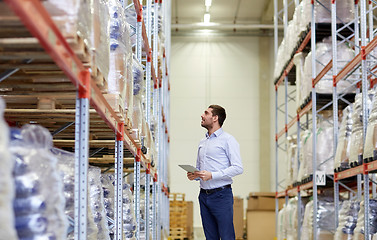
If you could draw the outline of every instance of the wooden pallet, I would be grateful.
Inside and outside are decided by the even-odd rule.
[[[183,228],[170,228],[170,237],[173,239],[182,239],[187,238],[187,233],[185,229]]]
[[[170,193],[169,196],[169,200],[172,201],[185,201],[185,194],[183,193]]]

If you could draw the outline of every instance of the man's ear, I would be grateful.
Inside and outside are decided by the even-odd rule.
[[[217,115],[213,116],[214,120],[213,118],[214,121],[218,121],[218,116]]]

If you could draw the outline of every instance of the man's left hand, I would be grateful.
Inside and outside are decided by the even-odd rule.
[[[198,172],[197,171],[197,175],[204,181],[207,181],[211,179],[212,179],[212,173],[208,171],[203,170]]]

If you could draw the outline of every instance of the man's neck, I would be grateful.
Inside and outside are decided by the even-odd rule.
[[[210,136],[219,129],[221,128],[218,126],[214,127],[210,128],[212,129],[208,129],[208,135]]]

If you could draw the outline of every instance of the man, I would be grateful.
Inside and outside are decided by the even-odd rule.
[[[199,171],[192,173],[187,173],[188,180],[200,180],[200,191],[199,198],[201,217],[205,235],[207,240],[235,240],[235,235],[233,221],[233,195],[231,187],[233,177],[237,175],[242,174],[243,170],[240,154],[239,145],[233,136],[223,131],[222,126],[226,116],[225,109],[217,105],[210,105],[201,116],[201,126],[207,129],[206,137],[200,141],[199,146],[196,166]]]

